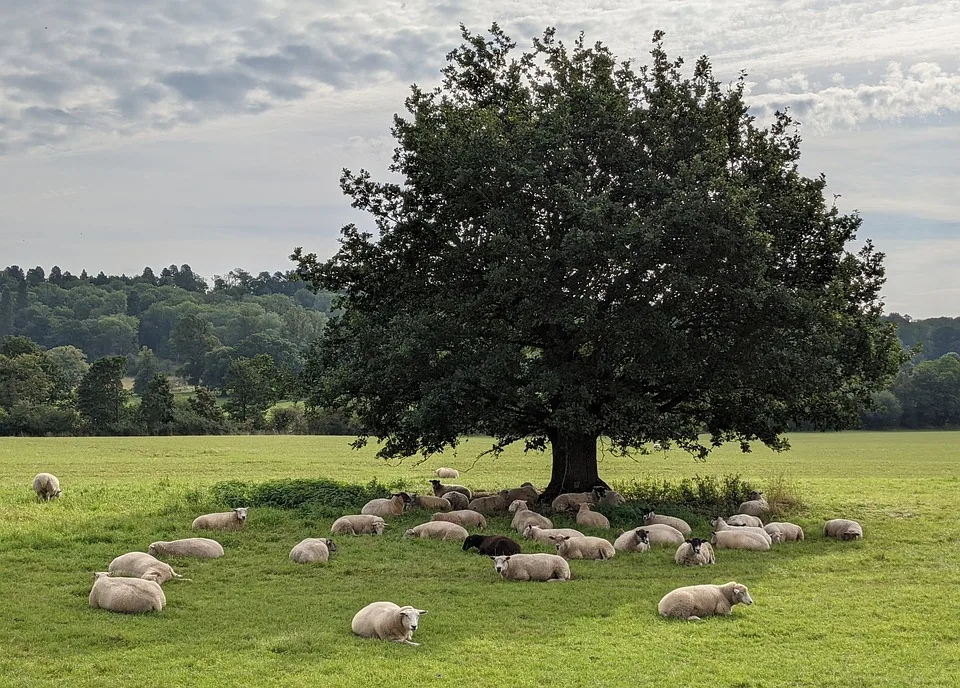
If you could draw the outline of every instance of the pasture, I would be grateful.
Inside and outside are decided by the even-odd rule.
[[[688,570],[673,564],[674,547],[643,554],[618,553],[612,561],[572,561],[573,582],[559,584],[507,583],[498,580],[489,559],[461,552],[459,543],[401,539],[404,529],[430,518],[420,511],[398,520],[383,538],[334,536],[339,549],[327,565],[301,566],[288,561],[290,548],[304,537],[328,537],[332,518],[313,520],[294,510],[252,509],[244,532],[212,534],[227,550],[222,560],[168,559],[189,580],[164,584],[168,607],[160,614],[125,616],[88,608],[93,575],[114,557],[156,541],[192,536],[192,518],[225,507],[212,501],[206,488],[219,481],[327,477],[354,483],[403,481],[425,493],[436,466],[473,467],[456,482],[484,489],[517,485],[527,479],[542,489],[549,477],[549,458],[515,449],[498,458],[473,459],[486,445],[479,439],[419,465],[415,459],[389,465],[335,437],[0,438],[0,686],[371,686],[750,686],[955,686],[960,637],[956,613],[960,584],[958,505],[960,501],[960,434],[930,433],[796,434],[791,451],[778,455],[760,446],[746,456],[731,445],[700,464],[678,450],[630,459],[604,457],[600,474],[608,481],[738,473],[761,489],[779,480],[799,494],[806,507],[784,518],[805,527],[807,541],[780,545],[767,553],[718,551],[716,566]],[[748,585],[756,604],[736,607],[732,616],[695,623],[661,620],[655,610],[660,597],[677,586],[732,581]],[[354,612],[375,599],[428,609],[414,638],[420,647],[357,639],[349,630]],[[865,540],[851,543],[824,540],[819,530],[826,518],[850,517],[864,524]],[[57,474],[65,493],[59,501],[37,505],[29,483],[39,470]],[[509,534],[509,518],[492,518],[487,533]],[[693,522],[695,535],[709,536],[706,520]],[[514,535],[527,551],[550,551]]]

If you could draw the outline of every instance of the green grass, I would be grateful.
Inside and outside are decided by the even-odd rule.
[[[790,518],[805,527],[809,540],[763,553],[719,552],[717,566],[694,570],[674,566],[671,548],[602,562],[571,562],[574,580],[567,584],[501,583],[487,558],[461,553],[458,544],[401,540],[404,528],[428,518],[423,514],[403,518],[385,538],[335,538],[340,550],[328,565],[302,566],[288,562],[289,549],[303,537],[327,535],[332,518],[312,520],[296,511],[253,509],[245,532],[217,535],[228,553],[220,561],[171,560],[191,581],[165,584],[168,607],[159,615],[123,616],[88,608],[92,574],[126,551],[143,550],[153,540],[189,537],[192,517],[218,508],[205,489],[218,481],[329,477],[348,482],[403,481],[426,488],[433,468],[447,464],[464,470],[460,482],[477,487],[500,487],[530,480],[541,488],[550,476],[547,458],[511,450],[498,459],[473,459],[486,445],[479,439],[441,457],[388,464],[348,448],[348,437],[64,438],[0,439],[0,686],[367,686],[385,682],[416,686],[955,686],[960,632],[954,613],[960,586],[956,508],[960,500],[960,434],[932,433],[795,434],[792,451],[778,455],[760,447],[748,456],[726,447],[701,464],[676,451],[628,460],[605,456],[600,472],[608,481],[737,473],[763,488],[781,485],[801,494],[806,507]],[[730,580],[747,583],[757,604],[699,624],[663,621],[655,614],[659,597],[677,586]],[[429,609],[415,637],[421,648],[356,639],[349,622],[360,607],[379,598]],[[827,542],[818,532],[823,521],[840,515],[862,522],[866,540],[856,543]],[[65,493],[60,502],[34,504],[30,480],[40,469],[59,475]],[[487,532],[508,532],[508,520],[494,520]],[[525,552],[541,549],[524,541]]]

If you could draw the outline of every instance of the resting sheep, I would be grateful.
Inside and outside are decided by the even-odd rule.
[[[411,496],[413,505],[418,508],[426,510],[437,511],[450,511],[452,507],[450,501],[443,497],[436,497],[432,495],[421,495],[416,493]],[[458,494],[456,493],[448,493],[451,494]]]
[[[572,537],[565,535],[554,535],[549,538],[556,545],[558,554],[566,559],[594,559],[605,560],[613,558],[615,554],[614,546],[606,539],[588,536],[578,537]]]
[[[238,530],[243,528],[247,519],[248,508],[245,507],[241,508],[235,508],[231,511],[204,515],[197,517],[193,522],[191,527],[195,530],[203,529],[206,530]]]
[[[709,542],[700,538],[693,538],[687,540],[682,544],[678,548],[675,555],[675,563],[682,566],[698,566],[711,565],[716,563],[715,555],[711,545]]]
[[[476,498],[476,497],[469,502],[468,509],[489,515],[495,515],[504,513],[507,509],[509,504],[502,495],[498,494],[493,496]]]
[[[495,570],[503,580],[536,581],[556,582],[569,581],[571,577],[569,565],[563,557],[553,554],[538,553],[534,554],[520,554],[509,556],[498,556],[493,558]]]
[[[528,525],[523,532],[523,536],[549,546],[556,544],[551,540],[551,536],[557,535],[575,537],[584,537],[584,534],[574,529],[565,528],[553,529],[546,529],[533,525]]]
[[[404,537],[414,537],[445,540],[464,540],[468,535],[468,531],[459,524],[447,521],[429,521],[409,529],[404,533]]]
[[[574,493],[564,493],[559,495],[552,501],[551,506],[552,510],[557,513],[577,511],[582,503],[596,504],[597,500],[597,494],[593,491],[588,492]]]
[[[507,506],[518,500],[523,500],[529,503],[535,503],[539,497],[539,493],[531,483],[523,483],[520,487],[500,491],[499,495],[505,502]]]
[[[645,552],[650,550],[650,544],[647,532],[643,527],[622,533],[615,541],[614,546],[615,550],[633,552]]]
[[[762,492],[754,491],[749,494],[749,501],[741,503],[737,513],[749,515],[762,519],[768,517],[771,511],[771,507],[764,497]]]
[[[578,525],[600,528],[609,529],[610,525],[609,520],[602,514],[592,511],[592,505],[585,503],[581,504],[577,513],[576,521]]]
[[[434,470],[435,475],[439,478],[459,478],[459,473],[456,469],[445,467],[441,467]]]
[[[391,641],[416,646],[420,644],[411,641],[413,632],[417,630],[420,617],[428,612],[409,606],[401,607],[391,602],[373,602],[361,609],[353,618],[351,627],[353,632],[362,637]]]
[[[162,584],[174,578],[183,578],[180,574],[176,573],[170,565],[160,561],[148,553],[140,552],[132,552],[114,558],[109,565],[108,572],[114,575],[135,577],[156,582],[158,584]]]
[[[448,512],[439,512],[434,514],[431,519],[433,521],[443,521],[457,524],[465,528],[470,528],[485,529],[487,524],[484,516],[476,511],[466,509],[464,510],[456,510]]]
[[[520,545],[510,538],[503,536],[496,535],[492,536],[486,536],[474,534],[467,537],[464,542],[463,549],[465,551],[475,547],[480,555],[494,556],[511,555],[518,554],[521,550]]]
[[[468,500],[472,499],[472,493],[468,488],[458,485],[447,485],[443,484],[438,480],[435,479],[430,481],[433,488],[434,495],[438,497],[443,497],[448,492],[454,491],[463,494]]]
[[[410,495],[405,492],[394,494],[389,498],[380,498],[371,500],[365,504],[361,510],[361,515],[373,515],[385,518],[402,516],[404,512],[412,502]]]
[[[153,556],[166,556],[208,558],[219,558],[225,553],[219,542],[208,538],[187,538],[173,541],[160,541],[151,543],[148,549],[148,553]]]
[[[744,526],[762,528],[764,524],[760,518],[746,514],[735,514],[725,519],[726,523],[731,526],[740,527]]]
[[[119,613],[144,613],[152,611],[160,611],[166,606],[166,600],[162,589],[158,583],[140,578],[110,577],[107,572],[96,572],[95,581],[89,596],[89,603],[92,608],[98,608]]]
[[[650,545],[678,545],[684,542],[685,538],[681,532],[671,526],[663,524],[653,524],[648,526],[641,526],[633,531],[642,529],[646,532],[648,541]]]
[[[839,539],[843,541],[849,541],[862,539],[863,535],[862,526],[856,521],[845,519],[834,519],[825,523],[823,533],[825,536]]]
[[[739,529],[732,529],[714,532],[711,539],[712,545],[718,549],[739,549],[759,551],[767,551],[771,548],[771,543],[755,533],[745,532]]]
[[[782,537],[782,541],[803,541],[805,537],[803,530],[800,526],[787,522],[773,522],[765,525],[764,528],[768,533],[779,531]]]
[[[331,534],[356,535],[370,534],[373,535],[382,535],[387,525],[382,517],[371,515],[347,515],[336,519],[332,525],[331,530]]]
[[[594,492],[596,496],[595,504],[599,506],[617,506],[625,503],[625,499],[617,492],[609,488],[595,487]]]
[[[453,491],[445,493],[445,494],[442,498],[447,500],[451,506],[451,510],[466,510],[469,505],[469,501],[467,497],[461,493]]]
[[[32,485],[38,501],[48,501],[59,497],[62,493],[58,478],[52,474],[43,472],[38,474],[34,477]]]
[[[769,532],[763,528],[748,526],[730,526],[721,516],[711,520],[711,524],[715,531],[722,531],[733,530],[752,533],[773,544],[776,537],[776,542],[780,542],[780,531],[772,528]]]
[[[652,510],[645,513],[643,517],[645,525],[650,525],[659,524],[671,526],[687,537],[691,534],[692,530],[689,524],[685,520],[675,517],[655,514]]]
[[[290,553],[290,558],[293,562],[303,564],[328,562],[330,553],[338,551],[332,540],[325,538],[306,538],[294,546]]]
[[[509,511],[515,514],[510,526],[518,532],[522,533],[528,525],[535,525],[544,528],[553,528],[553,524],[549,519],[542,515],[529,509],[526,501],[522,500],[516,500],[509,506]]]
[[[697,585],[678,588],[666,594],[658,603],[658,611],[662,617],[676,617],[691,621],[699,621],[701,617],[713,615],[730,615],[735,604],[754,604],[746,586],[733,582],[722,585]]]

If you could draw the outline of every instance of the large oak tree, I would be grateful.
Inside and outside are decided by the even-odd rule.
[[[523,55],[495,24],[487,37],[463,31],[463,44],[449,54],[441,86],[429,91],[413,86],[404,115],[394,117],[396,181],[375,181],[367,171],[344,171],[340,184],[354,206],[373,217],[378,236],[350,224],[342,229],[339,252],[326,262],[296,248],[299,273],[319,289],[341,292],[343,313],[331,321],[308,361],[314,402],[354,411],[369,435],[386,441],[379,454],[388,457],[443,450],[468,433],[490,434],[498,448],[523,440],[528,448],[552,448],[553,472],[547,495],[603,484],[597,470],[597,439],[605,436],[617,452],[668,440],[700,456],[727,440],[785,448],[784,432],[794,422],[841,429],[896,370],[902,358],[893,325],[881,322],[882,255],[868,242],[858,253],[848,250],[861,218],[841,213],[824,199],[825,179],[800,175],[797,124],[784,112],[762,129],[747,112],[743,77],[726,87],[715,79],[705,56],[686,74],[682,60],[669,58],[657,31],[648,65],[635,69],[600,44],[566,46],[549,30]]]

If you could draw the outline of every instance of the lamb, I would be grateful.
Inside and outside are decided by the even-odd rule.
[[[355,535],[372,534],[370,535],[382,535],[387,525],[382,517],[371,515],[347,515],[339,518],[332,524],[331,531],[332,534]]]
[[[110,577],[108,572],[96,572],[95,581],[89,596],[89,603],[92,608],[97,608],[119,613],[144,613],[152,611],[160,611],[166,606],[166,599],[162,589],[157,582],[140,578]]]
[[[148,553],[152,556],[170,556],[204,558],[218,558],[224,555],[223,547],[215,540],[207,538],[188,538],[172,541],[160,541],[149,544]]]
[[[359,611],[353,618],[351,627],[353,632],[361,637],[378,639],[418,646],[419,644],[411,640],[413,632],[417,630],[420,616],[427,614],[427,611],[408,606],[401,607],[391,602],[382,601],[370,603]]]
[[[693,538],[687,540],[682,544],[678,548],[675,555],[675,561],[678,565],[685,566],[698,566],[711,565],[716,563],[715,555],[711,545],[709,542],[700,538]]]
[[[849,541],[862,539],[863,535],[862,526],[857,522],[853,520],[843,519],[833,519],[824,524],[823,534],[828,537],[838,538],[843,541]]]
[[[374,499],[366,503],[361,510],[361,515],[373,515],[383,517],[397,517],[402,516],[404,512],[412,503],[410,495],[405,492],[394,494],[389,498],[382,498]]]
[[[712,545],[718,549],[739,549],[761,551],[768,551],[771,547],[771,543],[767,541],[755,533],[743,531],[737,528],[728,530],[718,531],[713,533],[711,540]]]
[[[474,498],[469,502],[468,509],[489,515],[503,514],[507,509],[509,504],[502,495],[499,494],[487,497]]]
[[[434,514],[431,519],[433,521],[444,521],[457,524],[465,528],[476,528],[481,530],[486,528],[486,518],[481,514],[473,510],[466,509],[462,510],[455,510],[448,512],[439,512]]]
[[[445,467],[441,467],[434,470],[435,475],[439,478],[459,478],[459,473],[456,469]]]
[[[528,525],[536,525],[542,528],[553,528],[553,524],[549,519],[542,515],[529,509],[526,501],[522,500],[515,500],[510,506],[508,510],[515,514],[512,521],[511,526],[518,532],[522,533]]]
[[[755,534],[773,544],[775,536],[776,542],[780,542],[780,531],[772,528],[769,532],[763,528],[748,526],[730,526],[721,516],[711,520],[712,525],[716,531],[735,530],[743,532],[749,532]]]
[[[180,574],[176,573],[170,565],[160,561],[148,553],[140,552],[132,552],[113,558],[107,570],[112,575],[134,577],[152,581],[162,584],[174,578],[183,578]]]
[[[192,524],[192,528],[195,530],[203,529],[208,530],[238,530],[244,527],[247,517],[248,508],[244,507],[240,508],[236,508],[231,511],[204,515],[197,517]]]
[[[430,521],[409,529],[404,533],[404,537],[414,537],[445,540],[464,540],[468,535],[468,531],[459,524],[447,521]]]
[[[503,580],[536,581],[556,582],[569,581],[571,577],[569,565],[563,557],[553,554],[538,553],[534,554],[518,554],[510,556],[498,556],[493,558],[495,570]]]
[[[574,493],[564,493],[559,495],[552,501],[551,506],[553,511],[559,513],[568,511],[572,512],[578,510],[580,505],[584,503],[592,504],[596,504],[597,500],[597,494],[593,491],[588,492]]]
[[[760,518],[746,514],[735,514],[724,520],[729,526],[744,527],[742,526],[762,528],[764,524]]]
[[[462,550],[467,551],[472,548],[476,548],[481,555],[494,556],[512,555],[517,554],[521,551],[520,545],[510,538],[503,536],[496,535],[492,536],[486,536],[473,534],[467,537],[464,542]]]
[[[421,495],[416,493],[411,496],[413,505],[424,510],[441,511],[451,511],[451,505],[448,499],[441,497],[436,497],[432,495]],[[449,493],[453,495],[458,493]]]
[[[466,487],[459,485],[447,485],[443,484],[438,480],[435,479],[430,481],[432,485],[435,496],[442,497],[448,492],[454,491],[463,494],[468,500],[472,499],[471,491]]]
[[[678,545],[684,542],[684,535],[677,529],[665,524],[654,524],[647,526],[641,526],[633,531],[642,530],[646,531],[647,538],[650,545]]]
[[[469,501],[466,496],[458,492],[453,491],[445,493],[442,498],[447,500],[451,506],[451,510],[466,510],[469,505]]]
[[[337,548],[331,539],[324,538],[306,538],[292,548],[289,556],[293,562],[302,564],[327,562],[331,553],[336,552]]]
[[[539,493],[531,483],[526,482],[519,487],[500,491],[499,495],[504,501],[507,506],[518,500],[523,500],[531,503],[535,503],[539,497]]]
[[[770,505],[763,496],[762,492],[754,491],[749,494],[749,501],[741,503],[737,513],[749,515],[762,519],[769,516],[771,509]]]
[[[666,594],[658,603],[658,611],[662,617],[676,617],[691,621],[700,621],[700,617],[718,614],[730,616],[734,604],[754,604],[746,586],[735,582],[730,582],[723,585],[697,585],[678,588]]]
[[[775,531],[781,531],[782,541],[803,541],[805,537],[803,530],[800,526],[787,522],[773,522],[765,525],[764,528],[768,533]]]
[[[614,543],[614,547],[617,551],[640,552],[645,552],[650,550],[650,544],[646,530],[642,528],[638,528],[621,534]]]
[[[675,517],[656,514],[654,511],[650,510],[644,514],[643,519],[645,525],[661,524],[670,526],[681,532],[684,536],[689,537],[692,531],[690,525],[682,519]]]
[[[558,535],[564,535],[572,537],[585,537],[583,533],[574,529],[565,528],[553,529],[546,529],[533,525],[528,525],[523,532],[524,537],[551,546],[555,544],[551,539],[551,536]]]
[[[566,535],[554,535],[549,538],[556,545],[558,554],[566,559],[593,559],[606,560],[615,557],[615,550],[612,544],[606,539],[588,536],[572,538]]]
[[[38,502],[51,500],[59,497],[62,493],[59,481],[57,477],[49,473],[41,472],[34,477],[32,485]]]
[[[610,525],[609,520],[602,514],[593,511],[590,504],[585,503],[581,504],[577,514],[576,521],[578,525],[609,529]]]

